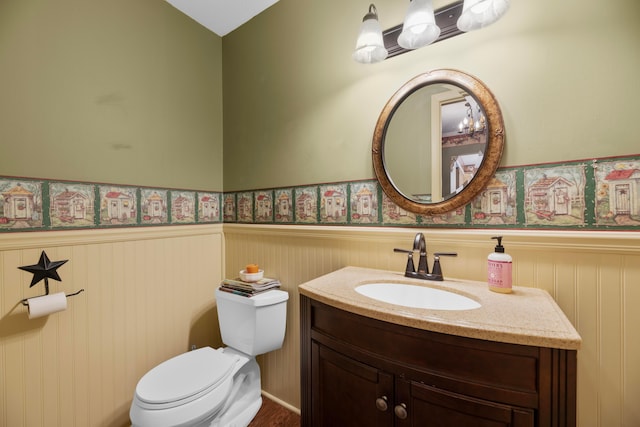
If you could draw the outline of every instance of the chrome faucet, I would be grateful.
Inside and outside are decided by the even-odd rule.
[[[394,252],[408,253],[408,258],[405,273],[405,277],[416,278],[426,280],[442,281],[443,279],[442,269],[440,263],[440,256],[457,256],[457,253],[453,252],[444,252],[434,253],[434,265],[430,274],[427,263],[427,259],[426,240],[423,233],[417,233],[414,239],[413,249],[409,250],[394,248]],[[419,252],[418,268],[416,270],[414,266],[413,256],[414,252]]]

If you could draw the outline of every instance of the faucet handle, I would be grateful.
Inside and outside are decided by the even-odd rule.
[[[405,274],[408,273],[414,273],[415,271],[413,260],[413,250],[407,250],[398,248],[394,248],[394,252],[406,253],[408,254],[408,258],[407,263],[405,270]]]
[[[457,253],[453,252],[441,252],[439,253],[434,253],[434,262],[432,270],[432,274],[440,278],[439,280],[442,280],[443,276],[443,275],[440,263],[440,256],[457,256]]]
[[[441,256],[457,256],[457,253],[455,252],[437,252],[433,255],[438,257]]]

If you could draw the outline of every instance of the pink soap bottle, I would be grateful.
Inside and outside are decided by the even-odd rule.
[[[491,237],[499,242],[495,247],[495,251],[488,256],[488,286],[491,291],[502,293],[512,293],[512,258],[509,254],[505,253],[505,250],[501,243],[503,236]]]

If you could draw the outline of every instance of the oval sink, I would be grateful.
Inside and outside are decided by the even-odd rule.
[[[469,298],[459,294],[439,289],[421,286],[398,283],[371,283],[358,286],[354,289],[362,295],[380,301],[388,303],[407,307],[433,309],[438,310],[468,310],[482,307],[479,303]]]

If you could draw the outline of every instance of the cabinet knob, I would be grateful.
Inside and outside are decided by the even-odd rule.
[[[380,411],[385,411],[388,409],[387,398],[386,396],[383,396],[376,399],[376,408]]]
[[[406,407],[407,406],[403,403],[400,404],[395,406],[394,411],[397,418],[402,419],[406,419],[408,415]]]

